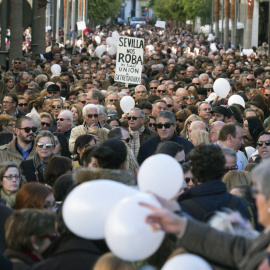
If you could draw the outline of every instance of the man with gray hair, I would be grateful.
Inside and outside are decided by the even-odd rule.
[[[71,131],[73,123],[73,115],[71,111],[69,110],[61,110],[61,111],[58,116],[56,120],[57,124],[57,132],[64,134],[67,139],[68,140],[69,140],[71,133]]]
[[[87,98],[86,103],[89,104],[103,104],[104,101],[104,97],[100,91],[101,90],[95,89],[91,89],[87,94]]]
[[[144,125],[145,121],[145,115],[144,111],[138,108],[133,108],[129,113],[127,119],[128,119],[129,131],[133,138],[132,142],[131,147],[135,156],[136,157],[137,157],[139,150],[141,144],[148,139],[157,136],[156,132],[151,130]]]
[[[145,86],[143,85],[137,85],[135,88],[135,95],[133,95],[137,98],[146,98],[147,96],[147,90]]]
[[[200,87],[204,87],[205,85],[209,83],[209,75],[205,73],[203,73],[199,76],[200,82]]]
[[[158,145],[161,141],[173,141],[184,146],[185,156],[192,149],[194,148],[193,144],[188,141],[184,138],[178,137],[175,131],[176,125],[176,121],[175,117],[173,113],[167,110],[166,110],[159,113],[156,120],[156,127],[158,134],[158,136],[156,136],[144,142],[140,147],[137,159],[139,164],[142,164],[145,159],[154,154]]]

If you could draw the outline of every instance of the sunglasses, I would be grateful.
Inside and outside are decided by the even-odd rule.
[[[23,130],[27,133],[29,133],[31,130],[34,134],[37,130],[37,127],[33,127],[35,126],[31,127],[19,128],[19,129]]]
[[[64,106],[63,108],[67,110],[69,110],[70,106]]]
[[[171,104],[167,104],[168,109],[169,108],[173,107],[173,105]]]
[[[181,122],[181,123],[185,121],[186,120],[178,118],[175,120],[180,122]]]
[[[52,105],[53,110],[54,109],[57,108],[61,108],[63,106],[59,105]]]
[[[37,144],[38,148],[43,149],[45,145],[46,150],[47,149],[51,149],[53,145],[54,144],[48,143],[46,143],[46,144],[42,142],[38,142]]]
[[[185,73],[181,73],[181,72],[178,74],[185,75],[187,74]]]
[[[98,114],[89,114],[86,116],[90,119],[94,117],[94,118],[98,118]]]
[[[148,126],[150,127],[154,127],[156,125],[153,123],[149,123]]]
[[[56,94],[59,92],[57,91],[47,91],[47,92],[49,95]]]
[[[115,102],[119,100],[116,99],[110,99],[109,102]]]
[[[150,87],[150,89],[157,89],[157,87]]]
[[[207,92],[213,92],[213,89],[209,88],[208,87]]]
[[[58,118],[56,119],[57,123],[59,121],[63,122],[65,120],[69,120],[71,119]]]
[[[158,93],[162,93],[160,92],[165,93],[168,91],[166,90],[157,90]]]
[[[133,120],[138,120],[136,119],[140,118],[142,117],[138,117],[132,116],[134,117],[128,116],[127,118],[130,122],[131,118]]]
[[[260,141],[256,144],[260,147],[262,147],[265,142],[266,147],[267,146],[270,146],[270,140],[265,140],[267,141]]]
[[[42,122],[41,123],[42,126],[50,127],[50,123]]]
[[[194,96],[188,96],[187,99],[194,99]]]
[[[86,104],[86,101],[78,101],[81,102],[82,104]]]
[[[265,95],[267,98],[270,94],[265,94]]]
[[[186,183],[189,183],[190,181],[194,182],[194,178],[189,177],[185,177],[184,179]]]
[[[234,171],[238,169],[238,166],[236,165],[237,166],[233,166],[229,168],[230,167],[225,167],[225,172]]]
[[[157,129],[162,129],[164,126],[167,130],[168,129],[173,125],[175,124],[171,123],[169,123],[161,124],[163,123],[158,123],[155,125]]]
[[[23,107],[27,107],[28,103],[19,103],[18,106]]]
[[[14,64],[21,64],[21,62],[14,62]]]

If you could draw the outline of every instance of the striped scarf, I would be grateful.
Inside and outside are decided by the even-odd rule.
[[[129,127],[129,132],[132,136],[133,138],[131,144],[131,148],[136,158],[137,156],[139,151],[140,145],[140,134],[142,134],[145,129],[144,124],[139,130],[135,131],[132,131]]]

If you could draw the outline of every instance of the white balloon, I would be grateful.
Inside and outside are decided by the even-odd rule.
[[[246,149],[245,150],[247,154],[248,160],[250,157],[256,150],[254,147],[248,146],[244,148]]]
[[[230,86],[229,82],[225,79],[224,78],[220,78],[216,80],[213,85],[214,92],[220,97],[222,98],[226,98],[230,90]]]
[[[106,242],[111,251],[118,257],[124,260],[131,261],[139,261],[147,258],[157,251],[163,240],[165,235],[164,231],[153,231],[151,227],[145,221],[146,216],[153,212],[151,210],[138,204],[140,202],[144,202],[157,207],[161,207],[159,203],[152,194],[137,193],[136,195],[123,199],[113,208],[106,221],[105,232]]]
[[[106,50],[106,46],[104,45],[99,45],[95,50],[95,51],[99,58],[101,58],[101,56]]]
[[[108,37],[106,40],[107,45],[112,45],[114,43],[114,39],[112,37]]]
[[[112,39],[113,37],[114,41],[118,42],[118,39],[120,35],[119,34],[117,31],[114,31],[112,34]]]
[[[109,47],[108,51],[109,55],[115,55],[116,54],[116,50],[115,47]]]
[[[209,103],[209,102],[213,101],[217,98],[217,94],[213,92],[214,93],[211,93],[205,101]]]
[[[97,43],[98,44],[102,43],[101,42],[101,38],[99,36],[95,36],[95,40]]]
[[[140,28],[140,24],[137,24],[136,27],[137,29]]]
[[[239,95],[232,95],[228,100],[228,105],[230,106],[234,104],[238,104],[245,108],[245,102],[243,98]]]
[[[94,180],[81,184],[70,192],[64,202],[63,207],[63,217],[66,225],[74,234],[87,239],[103,239],[105,235],[105,222],[108,215],[111,210],[121,199],[139,193],[134,189],[121,183],[114,181],[104,179],[106,180]]]
[[[244,55],[246,55],[248,57],[254,52],[253,49],[243,49],[242,51]]]
[[[123,112],[125,113],[129,113],[131,109],[133,109],[135,105],[135,103],[134,99],[130,96],[127,96],[123,97],[120,101],[120,106]]]
[[[145,192],[149,191],[162,197],[166,199],[172,199],[180,190],[182,186],[184,178],[182,168],[179,163],[175,159],[168,155],[164,154],[158,154],[150,157],[145,160],[140,167],[138,174],[138,185],[140,190]]]
[[[163,270],[175,270],[179,269],[192,270],[199,270],[197,269],[204,270],[211,270],[212,268],[204,259],[196,255],[192,254],[182,254],[173,257],[165,263],[165,265],[160,269]]]
[[[51,71],[53,74],[57,73],[61,73],[61,66],[57,64],[55,64],[51,67]]]

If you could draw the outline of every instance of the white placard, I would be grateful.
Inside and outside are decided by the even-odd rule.
[[[77,22],[77,26],[78,30],[82,30],[86,29],[86,26],[85,21],[80,21],[82,22]]]
[[[117,50],[116,65],[116,69],[114,79],[116,81],[133,84],[141,84],[141,73],[143,61],[143,56],[144,40],[140,38],[130,37],[124,37],[120,36],[118,40]]]
[[[164,28],[166,27],[166,22],[164,21],[156,21],[155,27]]]

